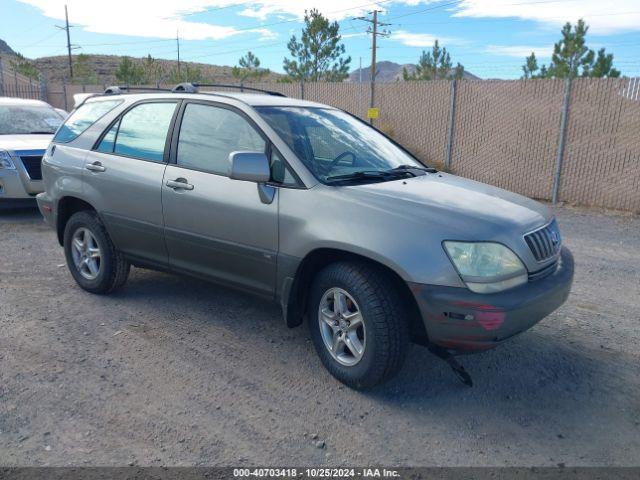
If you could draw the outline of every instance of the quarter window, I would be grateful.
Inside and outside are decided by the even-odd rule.
[[[165,147],[167,135],[176,106],[176,102],[165,102],[161,103],[144,103],[136,106],[123,115],[115,137],[114,153],[157,162],[163,161]],[[107,140],[104,148],[109,148],[107,139],[113,132],[109,131],[103,141]]]
[[[72,141],[102,117],[122,102],[121,100],[110,100],[106,101],[97,101],[85,103],[77,109],[70,115],[62,126],[58,130],[53,140],[55,142],[66,143]]]
[[[205,171],[227,176],[229,164],[229,153],[236,151],[243,151],[264,152],[266,148],[266,142],[247,120],[237,113],[225,108],[191,103],[186,106],[181,124],[177,152],[177,164],[182,167]]]

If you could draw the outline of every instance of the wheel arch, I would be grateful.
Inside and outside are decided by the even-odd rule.
[[[334,248],[318,248],[308,253],[298,265],[293,280],[285,291],[281,301],[287,326],[291,328],[301,325],[307,312],[309,292],[313,279],[317,273],[330,264],[342,261],[347,261],[363,263],[374,267],[390,278],[408,307],[409,320],[409,328],[412,341],[426,344],[428,340],[428,335],[422,319],[418,305],[408,285],[394,269],[378,261],[366,256],[345,250]]]
[[[57,202],[56,230],[59,243],[62,246],[64,242],[64,233],[67,222],[72,215],[80,211],[96,211],[96,209],[88,202],[76,196],[64,196]]]

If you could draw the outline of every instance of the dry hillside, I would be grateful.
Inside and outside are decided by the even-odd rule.
[[[98,84],[111,84],[116,83],[115,73],[123,57],[108,55],[97,55],[87,54],[85,58],[85,70],[94,72]],[[59,83],[68,77],[68,60],[66,56],[55,56],[51,57],[43,57],[33,60],[34,66],[41,71],[50,82]],[[231,76],[232,67],[192,62],[181,62],[181,69],[195,69],[201,71],[202,81],[228,83],[234,83],[238,81]],[[173,60],[165,60],[157,59],[158,63],[164,72],[169,72],[177,67],[177,62]],[[275,81],[282,75],[270,73],[266,80]],[[144,58],[131,58],[134,62],[142,64]],[[77,56],[73,56],[74,66],[77,62]]]

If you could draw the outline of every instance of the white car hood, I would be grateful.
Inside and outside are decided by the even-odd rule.
[[[34,150],[46,150],[53,137],[53,134],[26,134],[22,135],[0,135],[0,150],[5,150],[14,153],[15,151]]]

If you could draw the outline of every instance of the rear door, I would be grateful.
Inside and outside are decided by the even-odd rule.
[[[161,190],[163,177],[169,155],[170,140],[169,135],[177,109],[178,100],[154,100],[140,102],[125,111],[108,129],[94,151],[89,154],[85,163],[85,188],[104,221],[117,248],[131,257],[143,259],[159,265],[167,265],[168,257],[163,236],[163,220]]]
[[[231,180],[228,176],[229,154],[234,151],[267,151],[268,141],[242,112],[224,105],[207,102],[185,101],[179,124],[179,131],[172,150],[172,163],[167,166],[162,187],[166,242],[171,267],[235,285],[268,296],[273,295],[276,271],[276,254],[278,242],[278,192],[271,203],[262,203],[257,184],[253,182]]]

